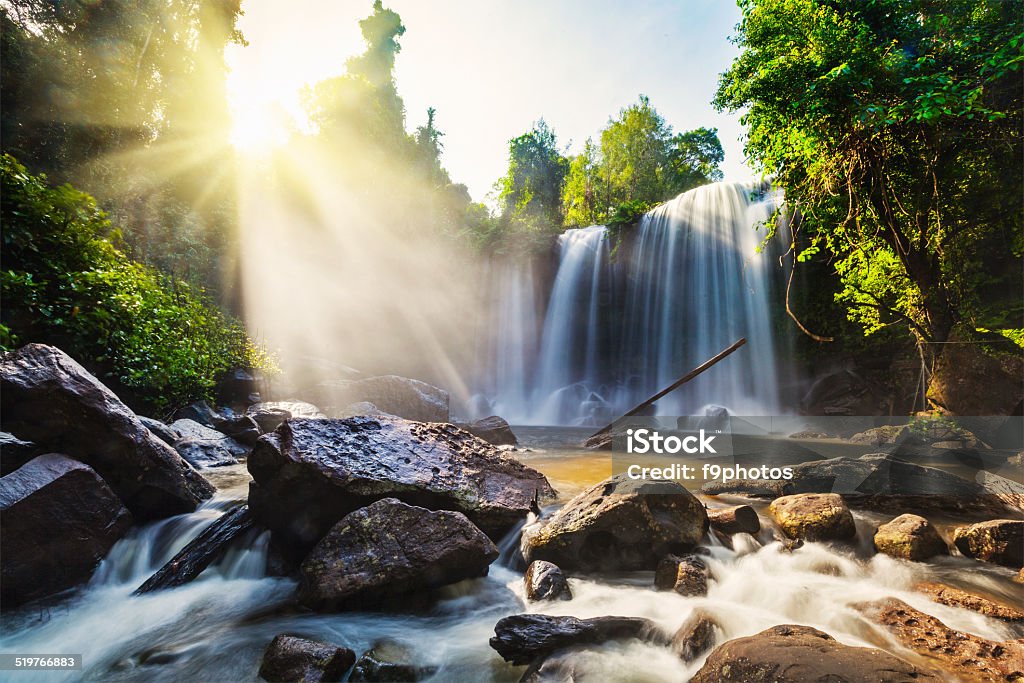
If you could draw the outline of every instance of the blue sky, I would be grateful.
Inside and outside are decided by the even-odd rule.
[[[437,108],[437,124],[444,133],[444,162],[455,181],[466,183],[475,200],[482,200],[506,168],[507,140],[526,131],[534,120],[544,117],[570,151],[577,151],[588,136],[595,136],[612,115],[644,93],[677,131],[703,126],[717,127],[727,156],[723,168],[727,179],[742,179],[752,175],[743,163],[738,116],[719,114],[710,105],[719,73],[726,69],[738,51],[728,39],[739,19],[739,10],[730,0],[518,0],[510,3],[491,0],[394,0],[383,3],[400,14],[406,29],[396,69],[398,89],[406,104],[408,129],[424,123],[428,105]],[[297,116],[297,94],[302,86],[342,72],[346,58],[363,50],[357,22],[372,11],[372,0],[244,0],[241,26],[250,46],[229,48],[228,62],[232,72],[229,82],[239,115],[255,120],[272,119],[274,110]]]

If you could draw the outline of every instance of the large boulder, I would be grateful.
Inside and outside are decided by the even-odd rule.
[[[350,649],[318,641],[282,634],[276,636],[265,650],[259,672],[261,678],[271,683],[328,683],[342,681],[345,673],[352,667],[356,659],[355,653]]]
[[[335,416],[352,404],[364,402],[372,403],[379,411],[407,419],[425,422],[449,422],[449,396],[447,392],[424,382],[394,375],[385,375],[356,380],[334,380],[319,384],[311,390],[312,400],[330,415]]]
[[[0,599],[5,609],[70,588],[88,580],[97,565],[117,540],[126,533],[131,524],[131,515],[102,479],[87,465],[62,455],[46,454],[36,458],[0,480],[0,565],[2,572]]]
[[[492,415],[475,421],[464,426],[466,430],[491,444],[515,446],[519,443],[508,422],[499,416]]]
[[[159,420],[139,415],[138,418],[141,423],[163,442],[173,446],[181,438],[180,434],[167,424]]]
[[[914,561],[923,561],[935,556],[948,554],[948,547],[937,531],[926,518],[912,514],[904,514],[879,527],[874,535],[873,542],[877,551],[896,558]]]
[[[92,467],[126,505],[138,522],[192,511],[213,493],[214,488],[169,446],[153,435],[113,393],[70,357],[54,347],[38,344],[29,344],[15,351],[5,353],[0,360],[0,415],[5,429],[24,439],[36,441],[49,450],[64,453]]]
[[[1013,622],[1024,622],[1024,611],[995,601],[989,598],[951,586],[932,582],[923,582],[915,585],[914,589],[927,595],[936,603],[969,610],[996,619]]]
[[[189,419],[179,419],[169,426],[179,434],[179,439],[174,443],[174,447],[181,456],[196,468],[208,468],[236,464],[239,458],[245,458],[251,449],[226,434]]]
[[[1024,642],[1011,640],[999,642],[985,639],[967,632],[952,629],[936,618],[918,610],[897,599],[892,598],[861,606],[871,619],[884,626],[903,647],[942,667],[946,680],[983,681],[1019,681],[1024,668]]]
[[[572,600],[572,592],[566,578],[560,568],[555,564],[541,560],[537,560],[529,564],[524,577],[525,591],[528,600],[535,601]]]
[[[302,562],[299,598],[302,603],[317,610],[345,610],[397,605],[407,597],[439,586],[486,575],[489,565],[498,557],[498,550],[491,540],[461,513],[448,511],[432,511],[389,498],[381,500],[351,513],[338,522]]]
[[[809,626],[781,625],[770,628],[755,635],[731,640],[716,648],[693,678],[690,683],[805,683],[809,681],[844,683],[905,683],[909,681],[926,681],[938,683],[941,679],[907,662],[879,649],[846,646],[825,633]]]
[[[987,521],[954,529],[953,541],[959,551],[966,556],[1012,568],[1021,568],[1024,563],[1024,520],[999,519]]]
[[[924,466],[902,460],[890,454],[869,454],[857,458],[841,457],[802,463],[792,467],[793,477],[789,480],[741,479],[729,482],[709,482],[702,487],[702,492],[708,495],[736,494],[770,498],[801,493],[838,493],[851,505],[868,509],[924,512],[933,511],[974,514],[1024,507],[1024,485],[980,470],[974,480],[969,480],[938,468]]]
[[[520,614],[503,618],[495,625],[495,636],[488,642],[505,660],[517,665],[527,664],[565,648],[580,645],[594,645],[613,640],[639,639],[666,645],[670,640],[652,621],[643,618],[611,616],[582,619],[570,616],[553,616],[538,614]]]
[[[0,432],[0,476],[6,476],[42,453],[40,447],[34,442],[22,440],[7,432]]]
[[[254,480],[250,489],[250,505],[255,518],[298,554],[310,549],[343,515],[388,496],[429,509],[459,510],[492,538],[499,538],[527,515],[535,501],[555,495],[545,476],[453,425],[420,423],[392,417],[347,418],[343,420],[296,418],[282,424],[275,433],[262,436],[247,463]]]
[[[948,414],[974,416],[1011,415],[1024,399],[1024,386],[1021,381],[1024,370],[1024,364],[1019,353],[988,354],[976,343],[952,343],[943,345],[941,354],[932,368],[927,393],[928,401]],[[965,337],[955,332],[950,341],[963,341]]]
[[[857,532],[852,514],[839,494],[799,494],[777,498],[770,504],[769,509],[781,529],[789,538],[810,541],[840,541],[852,539]]]
[[[521,549],[528,563],[540,559],[552,562],[569,571],[609,571],[653,569],[666,554],[691,550],[708,530],[708,519],[703,505],[688,491],[676,482],[634,480],[623,474],[612,477],[586,490],[570,501],[539,528],[524,532]]]

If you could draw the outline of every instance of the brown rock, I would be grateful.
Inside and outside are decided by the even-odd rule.
[[[783,532],[790,538],[812,541],[840,541],[852,539],[856,533],[853,516],[849,509],[838,494],[798,494],[778,498],[772,501],[769,508]]]
[[[344,675],[355,662],[355,654],[352,650],[322,642],[282,634],[275,637],[265,651],[259,672],[261,678],[272,683],[328,683],[341,681]]]
[[[355,380],[333,380],[320,383],[311,390],[312,401],[322,407],[327,414],[333,416],[351,404],[365,402],[372,403],[376,408],[385,413],[410,420],[425,422],[449,422],[449,396],[447,392],[424,382],[395,375],[387,375]]]
[[[688,596],[701,596],[707,594],[709,574],[707,566],[700,558],[694,555],[679,556],[673,555],[668,555],[658,563],[655,574],[655,585],[658,590],[673,590],[681,595]]]
[[[532,601],[555,600],[572,600],[572,592],[564,575],[559,567],[552,563],[541,560],[533,561],[528,567],[524,579],[527,599]]]
[[[987,521],[955,529],[953,535],[954,544],[962,554],[969,557],[1013,568],[1021,568],[1024,563],[1024,521],[1001,519]]]
[[[692,679],[690,683],[808,683],[906,683],[910,681],[925,681],[937,683],[942,680],[905,661],[879,649],[845,646],[822,631],[806,626],[782,625],[773,627],[755,635],[726,642],[713,651],[703,666]]]
[[[460,513],[448,511],[432,511],[408,505],[395,499],[383,499],[343,517],[316,546],[302,563],[299,599],[305,605],[318,610],[346,610],[380,606],[398,606],[406,596],[462,580],[486,575],[490,564],[498,557],[498,551],[491,540]]]
[[[519,443],[508,422],[499,416],[489,416],[466,425],[465,429],[476,436],[494,445],[508,445],[515,446]]]
[[[922,561],[938,555],[948,555],[948,549],[945,542],[926,518],[911,514],[904,514],[879,527],[874,536],[874,546],[880,552],[895,558],[917,561]]]
[[[527,515],[536,500],[555,495],[546,478],[493,446],[452,425],[419,423],[394,417],[377,416],[342,419],[291,418],[272,433],[261,437],[247,463],[254,480],[250,487],[250,506],[255,519],[273,531],[278,541],[291,548],[295,556],[302,557],[343,516],[378,499],[392,497],[420,507],[460,511],[492,538],[499,538]]]
[[[1020,380],[1024,372],[1024,365],[1019,354],[1001,354],[997,356],[985,353],[978,344],[966,343],[943,344],[942,352],[933,367],[926,396],[932,404],[953,415],[1011,415],[1024,398],[1024,388]],[[950,337],[950,341],[964,341],[964,336],[956,332]]]
[[[894,598],[862,606],[870,617],[887,628],[903,646],[939,664],[943,670],[966,681],[997,682],[1019,679],[1024,671],[1024,641],[995,642],[964,632],[953,630],[934,617],[917,610]]]
[[[214,488],[169,446],[152,434],[113,393],[80,365],[57,348],[40,344],[29,344],[17,350],[6,353],[0,359],[0,412],[5,430],[43,445],[49,450],[65,454],[93,468],[125,504],[138,522],[192,511],[213,493]]]
[[[696,609],[672,637],[671,648],[677,653],[683,661],[688,663],[694,661],[714,647],[716,623],[711,617],[700,610]]]
[[[586,490],[570,501],[541,527],[524,534],[522,541],[523,554],[528,562],[538,559],[548,560],[569,571],[610,571],[654,569],[665,554],[690,551],[701,539],[709,527],[703,505],[688,491],[676,482],[632,480],[623,474],[608,479]]]
[[[753,535],[757,534],[761,527],[759,518],[755,510],[747,504],[733,507],[717,508],[707,508],[707,514],[711,528],[725,534],[747,533]]]
[[[914,586],[915,590],[928,594],[935,602],[946,605],[971,610],[992,618],[1014,622],[1024,621],[1024,613],[1020,610],[994,601],[988,598],[953,587],[931,582],[923,582]]]

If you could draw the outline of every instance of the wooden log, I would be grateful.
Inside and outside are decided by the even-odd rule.
[[[721,508],[707,508],[707,514],[711,528],[728,535],[739,533],[757,534],[761,529],[759,518],[753,508],[747,505],[740,505],[735,507]]]
[[[652,405],[658,400],[704,372],[734,352],[746,343],[746,338],[740,338],[736,342],[684,375],[667,387],[663,389],[623,414],[619,419],[636,415]],[[614,427],[614,421],[591,435],[590,439],[609,431]]]
[[[254,522],[249,514],[248,505],[243,504],[230,510],[203,531],[168,562],[134,591],[133,596],[183,585],[193,580],[211,564],[222,556],[230,542],[251,528]]]

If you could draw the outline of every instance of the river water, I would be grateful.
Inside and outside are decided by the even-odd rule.
[[[197,512],[138,528],[115,546],[88,586],[62,602],[5,617],[0,651],[46,654],[77,653],[84,655],[84,671],[17,673],[17,680],[90,681],[255,681],[263,650],[275,635],[285,632],[345,645],[360,654],[381,638],[405,643],[422,664],[438,667],[432,681],[517,681],[525,668],[506,665],[487,643],[499,618],[524,611],[582,617],[611,615],[648,617],[672,634],[696,608],[702,608],[719,622],[718,643],[786,622],[813,626],[850,645],[881,647],[911,660],[913,656],[862,616],[855,604],[893,596],[940,619],[949,626],[995,640],[1022,636],[1021,630],[967,611],[936,604],[910,588],[920,580],[940,581],[1020,604],[1024,594],[1005,579],[1006,570],[953,556],[928,564],[906,563],[868,552],[872,527],[888,517],[856,514],[861,545],[841,550],[812,542],[793,553],[783,551],[767,528],[757,537],[735,536],[732,549],[712,540],[708,561],[713,579],[707,597],[686,597],[653,590],[653,572],[569,579],[575,598],[568,602],[526,604],[523,597],[522,574],[516,559],[517,533],[502,542],[503,553],[487,577],[449,586],[430,610],[414,614],[348,613],[329,615],[312,614],[289,606],[294,581],[264,576],[267,534],[254,531],[242,550],[230,553],[188,586],[133,598],[132,591],[231,505],[245,496],[248,478],[242,466],[211,471],[219,493]],[[531,429],[522,431],[521,460],[546,473],[565,499],[610,474],[610,457],[567,446],[580,435],[568,430]],[[629,641],[590,649],[579,660],[577,676],[592,681],[686,681],[703,663],[684,664],[668,649]]]

